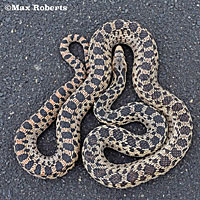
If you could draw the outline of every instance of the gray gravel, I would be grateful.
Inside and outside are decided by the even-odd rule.
[[[15,0],[3,0],[0,4],[0,101],[0,127],[1,131],[0,138],[0,199],[5,200],[43,200],[98,200],[110,199],[123,200],[137,199],[148,200],[172,200],[176,199],[189,200],[200,200],[200,144],[200,68],[200,2],[196,0],[143,0],[139,1],[133,0],[105,0],[99,1],[95,0],[53,1],[35,1],[36,4],[59,5],[67,6],[67,11],[6,11],[4,6],[14,4],[31,5],[28,0],[21,1]],[[192,146],[182,161],[166,175],[135,188],[120,190],[105,188],[90,178],[79,159],[74,168],[65,176],[56,180],[42,180],[33,177],[26,173],[18,164],[13,151],[13,140],[16,130],[25,119],[37,110],[52,92],[73,76],[73,70],[61,58],[59,51],[59,45],[63,37],[70,33],[78,33],[90,38],[96,29],[105,22],[118,18],[137,20],[151,32],[157,43],[160,57],[159,80],[163,87],[173,93],[185,102],[192,114],[194,125],[194,134]],[[48,155],[52,155],[56,147],[55,138],[55,123],[38,140],[38,146],[41,152]],[[132,87],[130,74],[126,89],[121,97],[115,103],[114,108],[137,99]],[[82,143],[88,132],[99,124],[90,110],[83,121],[81,131]],[[108,150],[107,155],[109,159],[115,162],[120,162],[130,161],[130,158]],[[130,50],[126,48],[126,54],[130,73],[132,56]],[[71,50],[79,56],[81,52],[79,47],[74,45]],[[128,128],[141,129],[131,124]]]

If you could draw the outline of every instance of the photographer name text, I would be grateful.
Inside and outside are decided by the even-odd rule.
[[[67,10],[67,6],[59,5],[54,6],[45,4],[43,5],[34,4],[30,5],[18,5],[12,4],[8,4],[4,6],[5,10],[8,11],[65,11]]]

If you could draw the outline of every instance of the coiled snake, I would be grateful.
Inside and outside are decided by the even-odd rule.
[[[192,137],[192,122],[190,114],[184,103],[175,96],[160,86],[157,79],[158,61],[158,54],[156,44],[150,33],[136,22],[120,20],[106,23],[93,34],[88,48],[86,40],[82,37],[77,35],[71,35],[64,39],[61,44],[61,53],[63,57],[75,70],[75,76],[72,81],[67,83],[55,92],[39,111],[33,115],[21,125],[17,132],[14,148],[19,162],[24,169],[33,175],[42,178],[54,178],[65,175],[68,170],[72,168],[78,157],[78,152],[80,148],[80,125],[83,118],[94,102],[97,97],[100,97],[96,104],[94,111],[100,121],[108,124],[96,128],[88,134],[83,144],[82,155],[84,166],[89,173],[95,180],[108,187],[123,188],[133,187],[164,174],[176,165],[184,156],[190,145]],[[123,51],[120,46],[116,48],[112,65],[112,48],[118,44],[125,44],[131,47],[134,55],[133,70],[132,76],[134,89],[138,95],[147,105],[140,103],[131,103],[115,111],[110,110],[110,106],[123,89],[124,83],[126,64],[123,55]],[[36,144],[37,138],[55,119],[57,115],[56,129],[57,143],[57,150],[53,156],[44,156],[38,150]],[[137,157],[146,156],[131,163],[121,164],[110,163],[105,157],[104,152],[105,147],[109,147],[126,154]],[[147,135],[140,138],[123,129],[116,126],[130,122],[131,121],[140,121],[144,123],[147,129]],[[84,69],[83,64],[70,53],[68,48],[71,41],[79,41],[83,46],[86,65]],[[117,84],[113,83],[103,95],[102,92],[107,88],[111,78],[112,68],[114,68],[114,80]]]

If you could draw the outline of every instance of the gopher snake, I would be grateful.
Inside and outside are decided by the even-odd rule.
[[[157,79],[158,61],[158,54],[156,44],[150,33],[136,22],[120,20],[106,23],[93,34],[88,50],[86,40],[82,39],[82,42],[85,54],[86,70],[82,64],[68,52],[68,46],[71,41],[81,40],[80,36],[68,36],[61,44],[61,51],[63,56],[69,63],[75,67],[76,74],[75,78],[56,91],[38,112],[25,121],[18,130],[15,139],[15,151],[19,162],[26,171],[35,176],[43,178],[54,178],[65,175],[68,170],[72,168],[78,157],[78,152],[80,148],[80,125],[83,118],[94,102],[95,98],[99,97],[107,87],[110,81],[112,70],[112,64],[111,60],[113,47],[118,44],[125,44],[131,47],[134,55],[133,72],[133,85],[136,92],[141,99],[151,107],[149,109],[155,114],[155,109],[164,115],[165,119],[159,115],[155,115],[161,120],[161,128],[169,131],[162,135],[161,141],[164,142],[163,146],[158,145],[149,150],[144,151],[143,149],[150,144],[151,138],[146,141],[146,145],[134,141],[133,135],[126,131],[113,125],[104,125],[91,131],[84,142],[82,154],[84,166],[92,177],[97,181],[109,187],[124,188],[135,186],[164,174],[176,165],[182,158],[190,146],[192,135],[192,122],[190,114],[184,103],[175,96],[160,86]],[[44,156],[38,150],[36,144],[37,137],[49,126],[57,115],[56,131],[57,137],[57,148],[56,153],[52,156]],[[110,147],[129,155],[137,156],[146,155],[145,157],[131,163],[121,164],[115,164],[108,162],[103,153],[105,147]],[[134,108],[139,109],[141,114],[146,114],[148,108],[141,105]],[[166,119],[168,128],[162,125]],[[157,127],[148,127],[152,130],[157,130]],[[89,74],[84,82],[85,74]],[[119,65],[124,64],[120,60]],[[108,106],[106,112],[110,112]],[[97,106],[97,110],[102,108]],[[127,115],[128,120],[131,117]],[[121,124],[116,121],[115,124]],[[153,132],[149,134],[152,136]],[[129,140],[130,136],[132,141]]]

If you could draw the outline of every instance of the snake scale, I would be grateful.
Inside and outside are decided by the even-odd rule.
[[[78,35],[71,35],[63,39],[60,50],[63,57],[75,70],[75,77],[60,88],[50,97],[40,109],[21,125],[16,134],[14,149],[18,161],[24,169],[34,176],[53,179],[64,175],[73,167],[75,162],[78,158],[78,154],[80,147],[80,126],[82,120],[95,101],[94,112],[98,119],[105,124],[96,128],[90,132],[84,141],[82,152],[83,164],[90,175],[98,182],[108,187],[119,188],[126,188],[135,186],[148,181],[166,173],[178,163],[183,157],[189,148],[192,137],[192,120],[189,112],[185,104],[174,95],[160,86],[157,79],[158,65],[158,54],[156,44],[150,33],[136,22],[132,22],[118,19],[114,21],[106,23],[94,33],[88,46],[86,39]],[[132,49],[134,57],[132,78],[133,82],[133,86],[137,94],[144,103],[138,102],[128,104],[116,110],[111,110],[111,105],[120,94],[125,86],[126,70],[126,64],[123,51],[121,47],[117,46],[114,53],[113,62],[112,61],[112,49],[119,44],[126,44]],[[56,125],[57,149],[53,156],[44,156],[39,151],[36,144],[37,138],[56,118]],[[138,157],[144,156],[144,157],[130,163],[120,164],[115,164],[108,161],[104,154],[104,149],[108,147],[128,155]],[[134,121],[140,121],[146,126],[147,132],[145,135],[138,136],[118,126]],[[85,66],[69,52],[69,46],[73,41],[80,42],[83,46],[85,58]],[[112,71],[113,73],[113,80],[109,87]]]

